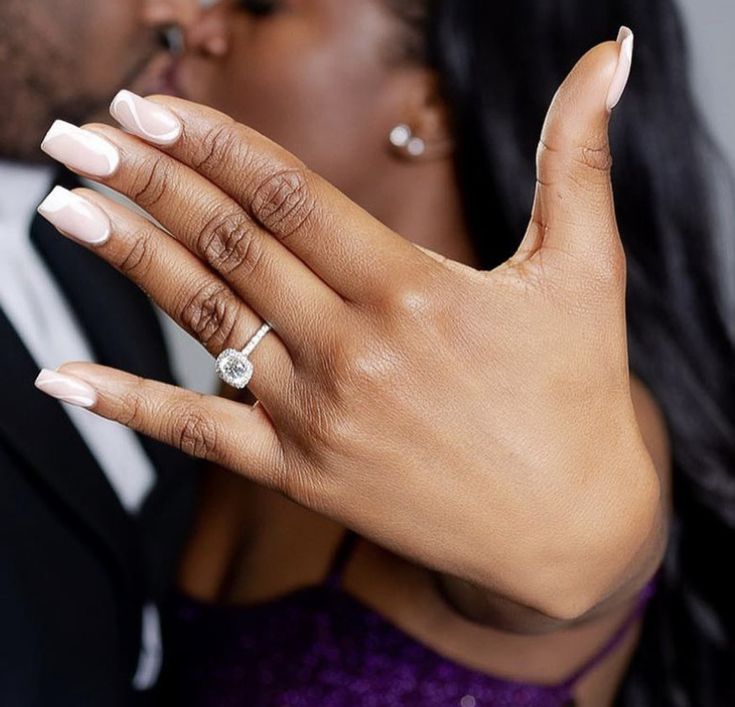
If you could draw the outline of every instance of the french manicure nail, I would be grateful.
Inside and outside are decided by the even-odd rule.
[[[609,89],[607,100],[607,110],[612,111],[616,106],[620,100],[628,82],[631,70],[634,42],[634,33],[627,27],[623,26],[620,29],[617,39],[619,47],[619,55],[618,64]]]
[[[64,374],[46,369],[42,369],[34,383],[38,389],[56,399],[79,407],[90,408],[97,403],[97,394],[91,386],[77,378]]]
[[[63,233],[84,243],[95,245],[99,245],[107,241],[110,235],[110,223],[108,217],[100,208],[78,195],[60,186],[56,186],[38,207],[38,212]]]
[[[46,135],[41,145],[42,150],[53,158],[74,170],[95,177],[106,177],[114,173],[119,164],[120,158],[118,150],[112,143],[91,131],[83,129],[61,120],[56,120]]]
[[[110,107],[110,113],[126,130],[150,142],[165,146],[174,144],[182,133],[182,125],[179,119],[169,110],[163,106],[147,99],[141,97],[127,90],[122,90],[115,96]]]

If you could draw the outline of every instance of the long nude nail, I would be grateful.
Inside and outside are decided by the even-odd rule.
[[[66,165],[72,169],[94,177],[106,177],[114,173],[120,163],[120,156],[118,150],[112,143],[91,131],[83,129],[61,120],[57,120],[53,124],[43,140],[41,147],[48,155]]]
[[[163,106],[147,99],[141,97],[127,90],[122,90],[115,96],[110,107],[110,113],[126,130],[150,142],[164,146],[174,144],[180,136],[182,131],[182,125],[179,119],[169,110]]]
[[[612,111],[616,106],[620,100],[627,85],[631,69],[634,44],[634,33],[627,27],[623,26],[620,29],[617,39],[620,48],[617,68],[610,86],[607,99],[607,110]]]
[[[87,383],[71,376],[43,368],[35,381],[35,385],[38,389],[56,399],[79,407],[90,408],[97,403],[97,395],[94,389]]]
[[[63,233],[84,243],[95,245],[99,245],[107,241],[111,232],[110,222],[107,216],[100,208],[78,195],[60,186],[56,186],[38,207],[38,212]]]

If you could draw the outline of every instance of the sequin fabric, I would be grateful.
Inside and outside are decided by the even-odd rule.
[[[508,681],[462,667],[415,640],[374,611],[339,588],[323,585],[294,592],[274,601],[247,607],[218,606],[178,597],[173,625],[171,673],[175,692],[173,703],[182,707],[460,707],[506,707],[526,705],[537,707],[560,707],[573,704],[572,688],[575,682],[610,651],[653,593],[653,582],[647,586],[635,611],[608,644],[571,678],[556,686]]]

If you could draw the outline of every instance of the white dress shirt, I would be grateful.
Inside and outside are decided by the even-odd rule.
[[[36,214],[36,207],[51,188],[53,171],[50,167],[0,162],[0,306],[39,367],[54,369],[65,361],[93,361],[93,355],[83,332],[58,285],[30,240],[30,225]],[[155,471],[137,436],[129,429],[101,418],[81,408],[64,404],[64,409],[98,463],[126,510],[133,514],[139,510],[155,481]],[[160,637],[155,607],[147,606],[143,615],[143,647],[135,686],[143,690],[155,681],[160,661]],[[29,393],[34,381],[28,381]]]

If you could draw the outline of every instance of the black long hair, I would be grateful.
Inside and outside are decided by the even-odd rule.
[[[483,266],[489,270],[506,260],[517,248],[528,221],[533,197],[536,148],[546,110],[556,89],[579,57],[594,44],[615,37],[621,24],[634,28],[636,43],[633,72],[623,100],[614,112],[611,129],[618,222],[628,261],[627,307],[630,367],[652,392],[664,413],[672,446],[674,515],[660,587],[647,612],[640,642],[619,692],[618,703],[630,707],[717,707],[735,704],[735,660],[731,641],[735,593],[730,573],[735,547],[735,345],[723,278],[735,279],[735,267],[726,258],[725,239],[735,240],[735,230],[723,231],[719,196],[733,193],[731,175],[703,124],[692,97],[683,24],[673,0],[511,0],[386,0],[406,24],[406,59],[425,62],[435,69],[454,123],[455,159],[467,226]]]

